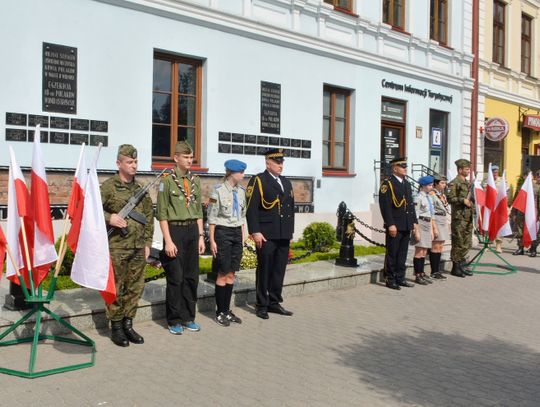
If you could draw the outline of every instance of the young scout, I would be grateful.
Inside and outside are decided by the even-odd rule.
[[[434,188],[431,194],[434,210],[434,221],[437,229],[438,235],[434,237],[431,248],[430,255],[431,277],[437,279],[446,279],[440,269],[441,256],[444,244],[450,238],[448,216],[450,212],[448,202],[445,195],[445,191],[447,184],[445,176],[439,176],[434,178]]]
[[[176,166],[172,174],[164,179],[160,183],[157,201],[157,216],[163,236],[163,249],[160,256],[161,261],[166,273],[166,317],[170,333],[178,335],[182,334],[185,329],[195,332],[200,330],[200,326],[195,321],[195,313],[197,298],[197,290],[199,279],[199,255],[205,251],[203,224],[203,214],[201,200],[200,178],[189,171],[193,162],[193,150],[187,142],[178,142],[175,149],[174,159]]]
[[[418,242],[415,246],[415,252],[413,260],[415,279],[416,283],[420,285],[425,285],[433,283],[424,273],[425,258],[428,250],[432,245],[433,238],[437,236],[438,234],[434,221],[434,208],[432,198],[429,194],[433,188],[433,177],[428,175],[419,178],[418,182],[420,186],[420,190],[416,198],[415,203],[416,216],[418,220]]]
[[[113,227],[112,232],[109,237],[109,248],[114,271],[117,294],[115,302],[107,306],[106,311],[107,317],[111,322],[111,340],[118,346],[128,346],[129,342],[141,344],[145,341],[132,327],[132,322],[137,310],[137,305],[144,288],[144,271],[152,242],[154,227],[152,202],[147,193],[135,208],[137,212],[143,215],[146,223],[142,224],[129,218],[123,219],[117,215],[131,198],[143,187],[135,181],[138,163],[137,151],[132,145],[124,144],[118,148],[117,162],[118,173],[104,182],[101,187],[101,193],[105,219],[108,225]]]
[[[239,270],[243,249],[243,242],[245,234],[246,214],[246,197],[244,188],[239,184],[243,178],[246,164],[238,160],[227,160],[225,164],[226,174],[223,182],[215,186],[210,198],[208,213],[210,250],[217,263],[218,276],[215,283],[216,315],[215,321],[221,326],[229,326],[231,322],[236,323],[243,322],[229,309],[233,290],[235,272]]]

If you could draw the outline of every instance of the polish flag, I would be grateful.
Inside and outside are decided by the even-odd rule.
[[[506,175],[504,171],[501,180],[497,190],[497,195],[495,211],[492,213],[489,231],[489,239],[492,241],[498,237],[507,236],[512,233],[509,221],[508,208],[507,187],[505,177]]]
[[[478,230],[482,232],[483,215],[485,207],[486,199],[486,194],[483,188],[479,179],[475,175],[474,186],[474,192],[476,211]]]
[[[71,226],[67,238],[67,243],[74,254],[76,251],[81,225],[84,203],[84,190],[87,179],[87,169],[84,157],[84,149],[85,145],[83,142],[81,149],[77,166],[72,186],[67,212],[69,218],[71,222]]]
[[[1,227],[0,228],[0,269],[3,269],[3,267],[5,259],[7,247],[7,241],[3,231]],[[4,273],[0,271],[0,279],[2,275]]]
[[[96,168],[97,157],[90,168],[86,184],[84,188],[84,208],[82,215],[79,235],[70,278],[76,283],[82,286],[94,289],[99,291],[107,304],[113,303],[116,298],[116,291],[114,279],[114,274],[110,258],[107,232],[102,203],[98,178]]]
[[[516,197],[513,202],[512,207],[524,214],[525,219],[523,231],[523,247],[529,247],[533,241],[537,239],[537,216],[534,197],[534,192],[532,182],[532,174],[530,171],[527,177]]]
[[[485,231],[489,231],[489,228],[491,220],[491,214],[495,211],[497,198],[497,188],[493,177],[492,170],[492,166],[490,162],[488,172],[488,178],[485,192],[486,196],[485,203],[485,207],[483,215],[483,220],[482,229]]]
[[[32,201],[34,225],[33,248],[33,264],[35,271],[35,278],[37,285],[45,278],[50,268],[50,265],[57,260],[57,255],[54,244],[54,234],[53,230],[47,180],[40,140],[40,124],[35,128],[31,177],[31,197]],[[32,238],[28,235],[28,239]]]

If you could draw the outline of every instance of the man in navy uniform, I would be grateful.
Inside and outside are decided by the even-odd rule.
[[[382,182],[379,193],[379,204],[386,232],[385,281],[388,288],[398,290],[402,287],[410,287],[415,286],[405,281],[406,261],[411,231],[418,235],[418,225],[412,195],[411,185],[405,178],[407,170],[406,158],[398,158],[390,161],[392,175]]]
[[[256,245],[258,263],[256,273],[256,314],[259,318],[268,319],[268,312],[289,316],[294,314],[281,306],[283,281],[288,260],[289,248],[294,230],[294,196],[291,182],[286,178],[282,176],[284,158],[283,149],[275,149],[268,150],[265,156],[266,166],[266,171],[251,178],[246,189],[247,204],[248,208],[246,216],[249,231]]]

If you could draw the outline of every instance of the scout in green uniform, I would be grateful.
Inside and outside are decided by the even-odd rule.
[[[465,268],[466,257],[472,245],[473,219],[473,212],[470,189],[470,185],[468,178],[470,174],[471,166],[470,162],[465,159],[460,159],[455,162],[457,168],[458,174],[455,179],[450,182],[449,187],[448,200],[451,206],[451,234],[452,238],[451,259],[453,263],[451,274],[459,277],[472,276],[472,273]]]
[[[160,183],[157,201],[157,216],[163,236],[163,249],[160,256],[162,264],[166,273],[166,316],[170,332],[177,335],[182,334],[184,328],[194,332],[200,330],[200,326],[194,321],[199,277],[199,255],[205,251],[200,178],[189,171],[193,162],[193,150],[187,142],[178,142],[175,149],[174,159],[176,166],[172,174],[164,179]]]
[[[104,182],[101,187],[101,193],[106,223],[114,229],[109,237],[109,247],[114,271],[117,296],[115,301],[106,308],[107,317],[111,322],[112,333],[111,340],[119,346],[128,346],[129,342],[141,344],[145,341],[132,327],[132,321],[135,316],[138,303],[144,288],[144,270],[150,250],[154,228],[152,201],[147,194],[136,207],[135,211],[145,216],[146,224],[142,224],[129,218],[123,219],[117,214],[136,193],[142,186],[134,180],[137,169],[137,151],[132,145],[124,144],[119,147],[116,163],[118,168],[118,173]],[[122,228],[127,228],[127,234],[122,232]]]

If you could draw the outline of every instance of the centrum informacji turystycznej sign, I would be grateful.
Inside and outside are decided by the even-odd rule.
[[[427,88],[422,89],[415,87],[411,85],[403,84],[398,83],[384,79],[383,78],[381,84],[383,88],[395,90],[413,94],[420,96],[424,98],[429,98],[434,100],[452,103],[453,101],[453,96],[443,94],[438,92],[434,92]]]

